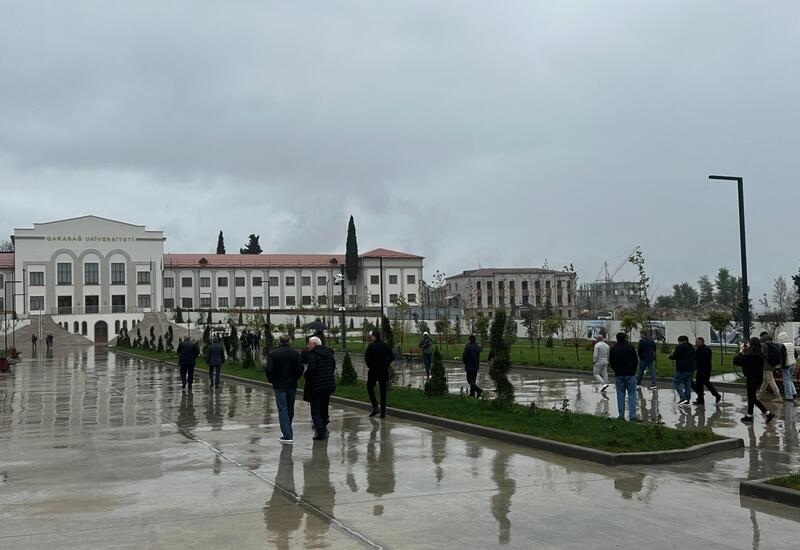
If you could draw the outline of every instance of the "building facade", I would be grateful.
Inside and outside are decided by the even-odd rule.
[[[578,292],[578,303],[581,309],[587,311],[590,316],[596,316],[599,312],[617,314],[623,311],[635,309],[638,303],[640,286],[638,282],[612,281],[599,281],[580,285]]]
[[[447,294],[450,304],[461,309],[465,317],[469,318],[477,314],[490,316],[495,309],[504,308],[517,318],[525,309],[550,307],[556,315],[560,314],[563,318],[573,318],[577,316],[575,294],[575,284],[577,276],[574,272],[533,268],[482,268],[465,272],[446,279]]]

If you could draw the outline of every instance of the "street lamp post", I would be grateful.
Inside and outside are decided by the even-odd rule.
[[[735,176],[710,175],[708,179],[715,180],[736,181],[738,190],[739,223],[740,233],[740,249],[742,276],[742,314],[743,336],[745,340],[749,340],[750,336],[750,323],[749,290],[747,268],[745,226],[744,197],[743,188],[743,178]]]
[[[343,353],[347,351],[347,343],[346,336],[347,338],[346,315],[346,286],[345,265],[341,265],[340,270],[339,281],[341,288],[341,305],[339,309],[341,316],[341,327],[342,349]]]

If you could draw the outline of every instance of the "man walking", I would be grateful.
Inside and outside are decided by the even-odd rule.
[[[279,347],[269,353],[266,369],[266,378],[272,385],[277,407],[280,427],[282,434],[279,440],[282,444],[293,444],[293,439],[292,423],[294,414],[294,408],[297,385],[297,380],[304,374],[299,352],[290,347],[290,339],[288,335],[280,335],[279,340]]]
[[[325,347],[317,336],[312,336],[308,341],[308,352],[305,356],[308,364],[305,375],[304,399],[310,403],[310,408],[315,434],[313,440],[325,440],[328,436],[327,426],[329,422],[329,416],[328,412],[330,396],[335,390],[335,373],[336,363],[333,351],[329,348]]]
[[[381,340],[381,336],[379,331],[375,328],[370,335],[370,343],[365,352],[364,358],[368,369],[367,382],[367,389],[372,406],[372,411],[369,416],[373,417],[380,412],[380,418],[385,418],[390,363],[395,359],[394,354],[390,346]],[[380,409],[379,409],[374,390],[376,383],[379,384],[380,394]]]
[[[640,333],[640,339],[638,344],[639,368],[636,382],[637,386],[641,386],[645,370],[649,371],[651,383],[651,389],[657,389],[655,361],[656,351],[656,344],[647,331],[643,330]]]
[[[482,389],[476,385],[477,375],[479,370],[481,347],[476,341],[475,335],[470,335],[469,340],[463,351],[462,359],[466,373],[467,382],[470,388],[469,395],[471,398],[473,396],[480,397],[482,393]]]
[[[783,347],[783,355],[782,374],[784,390],[784,400],[789,401],[794,401],[797,391],[793,379],[794,371],[796,367],[795,346],[793,340],[784,331],[777,336]]]
[[[31,337],[32,349],[32,355],[35,356],[37,352],[37,341],[38,339],[35,333],[32,333]]]
[[[596,342],[593,353],[593,371],[594,377],[598,384],[602,384],[600,391],[605,397],[605,392],[609,386],[607,373],[609,364],[609,359],[610,347],[604,340],[602,335],[598,334],[596,338]]]
[[[423,364],[426,372],[426,377],[430,377],[430,372],[432,360],[433,348],[433,342],[428,332],[424,332],[421,340],[419,344],[423,360]]]
[[[762,348],[762,355],[764,359],[763,381],[758,393],[762,394],[766,391],[767,387],[771,388],[773,395],[772,400],[776,401],[781,399],[781,394],[774,377],[773,370],[777,368],[781,368],[783,364],[783,354],[784,350],[778,345],[773,343],[772,338],[768,333],[764,331],[759,336]]]
[[[703,337],[696,337],[695,360],[697,372],[694,386],[694,390],[697,395],[697,398],[693,404],[698,405],[704,405],[704,387],[708,389],[715,398],[717,402],[721,401],[722,397],[710,380],[712,369],[712,350],[706,345]]]
[[[196,343],[192,342],[188,335],[179,344],[177,350],[182,389],[186,389],[187,385],[190,391],[192,388],[196,359],[199,355],[199,349]]]
[[[616,335],[617,344],[609,351],[609,364],[615,375],[615,385],[617,394],[618,418],[625,420],[625,398],[627,392],[629,420],[634,423],[639,421],[636,415],[637,400],[636,389],[636,375],[638,359],[636,349],[627,342],[625,333],[621,332]]]
[[[207,352],[207,361],[209,377],[210,389],[219,388],[220,384],[221,370],[225,360],[225,352],[224,347],[221,343],[219,336],[215,336],[212,342],[208,347]]]
[[[675,373],[673,377],[673,386],[679,397],[678,405],[689,405],[691,397],[691,387],[692,373],[695,367],[695,350],[691,345],[687,336],[681,335],[678,339],[678,344],[673,352],[668,358],[675,361]]]

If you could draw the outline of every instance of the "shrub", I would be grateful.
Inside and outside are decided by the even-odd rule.
[[[255,368],[255,363],[251,349],[247,348],[244,354],[244,358],[242,364],[242,368]]]
[[[490,372],[490,376],[495,385],[496,400],[501,403],[513,403],[514,397],[514,388],[506,376],[511,366],[510,353],[510,343],[506,338],[506,312],[502,309],[498,309],[493,320],[490,333],[490,349],[489,356],[491,357]]]
[[[445,370],[443,366],[441,354],[438,348],[435,349],[432,357],[431,374],[428,380],[426,380],[424,387],[424,394],[431,396],[446,396],[448,393],[448,384]]]
[[[356,386],[358,378],[357,374],[353,366],[351,358],[349,354],[350,353],[346,353],[342,365],[342,371],[339,383],[344,386]]]
[[[176,310],[175,317],[175,322],[176,324],[180,324],[184,322],[181,308],[177,308]]]
[[[164,350],[164,346],[162,336],[159,336],[158,341],[157,347],[157,351],[162,353],[166,350]]]

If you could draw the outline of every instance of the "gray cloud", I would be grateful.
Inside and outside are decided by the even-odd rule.
[[[250,232],[260,233],[265,250],[341,251],[348,215],[356,215],[361,247],[401,248],[426,255],[428,268],[454,272],[480,265],[562,265],[573,261],[585,281],[596,277],[604,260],[641,244],[659,288],[738,263],[735,189],[706,181],[711,172],[735,173],[746,177],[753,287],[760,293],[778,273],[795,273],[799,256],[791,247],[799,196],[791,176],[798,172],[800,9],[793,1],[759,6],[746,2],[631,2],[545,2],[373,3],[166,2],[113,5],[101,2],[18,2],[5,6],[0,28],[0,180],[7,213],[0,227],[6,233],[36,221],[94,213],[167,230],[169,251],[212,251],[220,227],[234,251]]]

